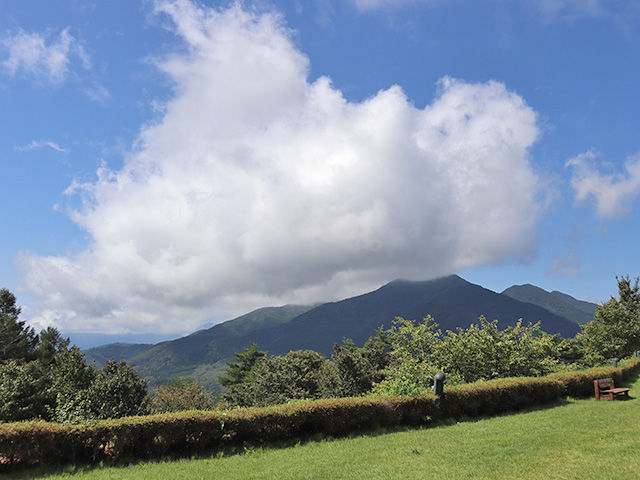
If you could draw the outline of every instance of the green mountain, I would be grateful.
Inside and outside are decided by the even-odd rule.
[[[129,350],[125,344],[112,344],[85,350],[85,358],[89,361],[94,360],[97,366],[101,367],[107,359],[127,360],[153,385],[164,384],[176,376],[193,379],[216,393],[220,390],[216,378],[227,369],[226,361],[233,360],[233,352],[239,351],[249,343],[244,343],[246,335],[259,339],[253,336],[252,332],[268,331],[281,324],[286,323],[315,306],[286,305],[281,307],[269,307],[261,308],[237,318],[175,340],[162,342],[158,344],[141,346],[131,345]]]
[[[314,306],[267,307],[175,340],[163,342],[136,352],[133,348],[129,351],[119,344],[86,350],[87,359],[110,358],[110,347],[114,356],[125,357],[135,368],[153,384],[163,384],[175,376],[194,379],[213,392],[221,391],[216,379],[227,369],[226,362],[233,360],[233,352],[239,352],[252,341],[271,354],[284,354],[291,350],[311,349],[329,356],[335,343],[346,337],[361,345],[380,327],[389,328],[396,316],[412,319],[421,319],[430,314],[443,330],[454,330],[458,327],[466,328],[483,314],[488,320],[499,319],[500,329],[513,324],[519,319],[533,323],[541,321],[543,330],[572,338],[578,330],[578,324],[531,302],[523,302],[504,294],[499,294],[468,282],[457,276],[449,276],[435,280],[419,282],[394,281],[372,292],[340,301]]]
[[[523,285],[514,285],[501,293],[522,302],[533,304],[541,307],[557,315],[565,318],[576,324],[586,324],[593,319],[596,309],[596,304],[578,300],[566,294],[556,291],[548,292],[543,289],[529,284]]]
[[[501,328],[514,324],[520,318],[531,324],[541,320],[543,330],[569,337],[574,336],[578,329],[573,323],[536,305],[521,302],[470,283],[457,276],[449,276],[437,280],[420,282],[394,281],[373,292],[338,302],[324,304],[305,313],[259,337],[245,336],[246,343],[253,339],[261,348],[277,354],[299,349],[312,349],[327,355],[331,354],[333,342],[341,342],[343,337],[351,338],[357,345],[362,345],[381,325],[388,329],[396,316],[412,319],[421,319],[430,314],[443,330],[454,330],[458,327],[467,327],[482,315],[490,320],[498,318]]]
[[[122,360],[127,360],[150,349],[154,348],[155,344],[140,344],[118,343],[109,344],[92,348],[85,351],[85,356],[88,361],[93,361],[98,368],[102,368],[107,360],[114,360],[118,362]]]

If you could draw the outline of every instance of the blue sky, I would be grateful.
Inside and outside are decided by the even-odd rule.
[[[396,278],[427,279],[453,273],[496,291],[524,282],[600,303],[616,293],[615,275],[639,275],[640,113],[640,6],[635,2],[592,0],[361,0],[194,2],[186,0],[32,1],[4,0],[0,16],[0,159],[4,180],[0,195],[5,228],[0,259],[0,284],[16,293],[25,318],[37,329],[53,324],[65,332],[179,335],[261,306],[334,300],[368,291]]]

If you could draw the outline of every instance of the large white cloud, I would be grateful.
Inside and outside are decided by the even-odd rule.
[[[24,286],[43,300],[33,323],[55,323],[68,331],[147,331],[186,332],[211,318],[241,313],[266,304],[325,300],[365,291],[395,278],[426,279],[478,265],[492,264],[533,254],[541,186],[528,161],[528,150],[539,134],[535,112],[500,82],[472,84],[445,77],[432,104],[420,110],[407,99],[400,86],[393,86],[358,104],[350,101],[325,78],[308,81],[309,59],[296,48],[280,16],[245,12],[238,5],[222,11],[196,6],[186,0],[156,2],[157,13],[168,16],[177,35],[186,47],[158,64],[175,81],[175,92],[159,122],[143,128],[138,143],[118,172],[102,167],[95,183],[71,186],[69,193],[84,197],[84,206],[70,213],[91,239],[87,248],[74,256],[48,257],[24,251],[17,260]]]

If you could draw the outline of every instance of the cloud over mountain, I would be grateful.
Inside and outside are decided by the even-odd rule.
[[[24,251],[17,260],[23,285],[42,299],[31,322],[60,325],[67,331],[189,331],[214,316],[230,316],[266,304],[326,300],[361,292],[395,278],[428,279],[470,267],[526,257],[534,253],[542,187],[528,160],[528,151],[539,135],[536,113],[515,93],[498,81],[475,84],[443,77],[435,100],[422,110],[415,107],[397,84],[358,103],[350,101],[325,77],[309,79],[309,59],[297,47],[279,14],[245,11],[237,5],[221,10],[197,6],[187,0],[156,1],[156,13],[166,19],[181,45],[157,64],[175,85],[159,121],[142,127],[138,142],[119,170],[101,167],[94,182],[71,185],[67,194],[83,200],[82,207],[70,211],[71,219],[87,232],[88,245],[74,255],[46,257]]]

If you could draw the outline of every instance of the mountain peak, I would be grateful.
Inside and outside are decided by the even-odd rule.
[[[217,388],[216,378],[226,367],[226,361],[233,360],[233,352],[239,352],[251,342],[273,355],[282,355],[292,350],[309,349],[328,355],[332,352],[334,343],[340,343],[344,337],[349,338],[357,345],[361,345],[381,327],[389,329],[397,316],[412,320],[421,320],[430,314],[443,331],[469,327],[482,315],[491,320],[498,319],[501,330],[521,319],[527,323],[541,322],[541,327],[545,332],[571,337],[579,330],[578,326],[565,318],[538,305],[517,300],[506,294],[500,294],[471,283],[455,274],[439,278],[425,281],[395,280],[374,291],[350,298],[313,307],[299,307],[293,306],[259,309],[251,313],[173,341],[157,345],[130,358],[130,363],[152,382],[162,383],[177,375],[194,379],[212,390]],[[542,289],[524,286],[524,291],[537,292]],[[557,302],[562,301],[545,291],[546,296]]]
[[[502,294],[510,297],[522,302],[537,305],[551,312],[568,319],[576,324],[585,324],[592,320],[596,309],[596,305],[591,303],[578,300],[571,296],[560,292],[555,291],[550,293],[539,287],[528,284],[523,285],[515,285],[503,291]]]

